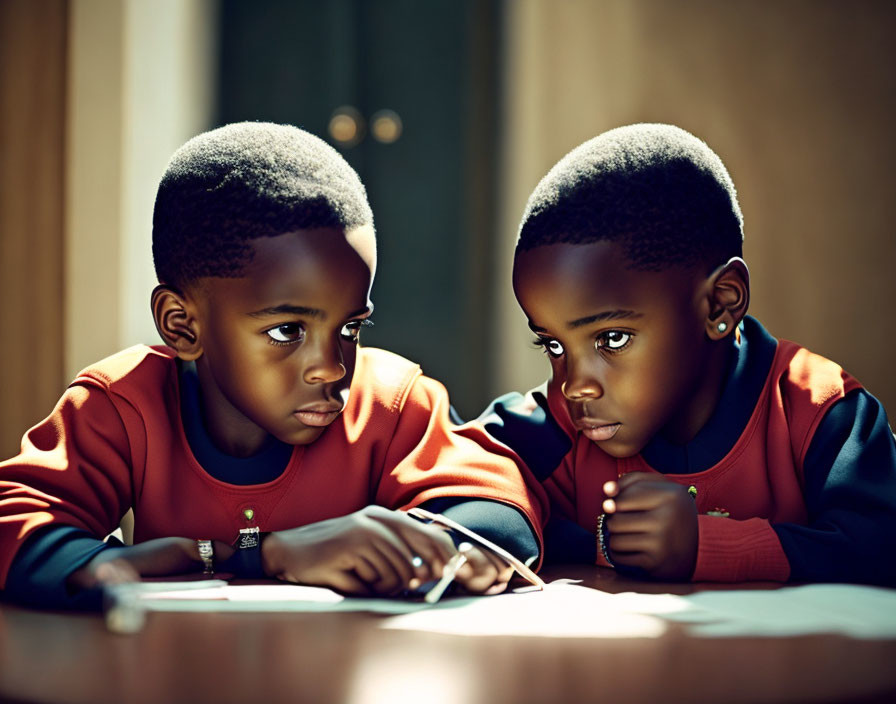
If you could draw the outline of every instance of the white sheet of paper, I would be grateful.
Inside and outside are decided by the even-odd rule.
[[[840,634],[856,638],[896,639],[896,590],[867,586],[839,584],[815,584],[764,591],[745,590],[723,591],[703,591],[684,597],[690,609],[677,613],[672,619],[693,624],[689,632],[702,636],[788,636],[821,633]]]
[[[429,609],[386,619],[380,626],[387,629],[416,630],[460,635],[481,636],[499,635],[573,638],[657,637],[666,630],[666,624],[654,614],[643,614],[614,608],[613,599],[614,595],[580,586],[561,580],[546,585],[543,591],[525,590],[521,592],[494,596],[462,599],[450,599]],[[658,608],[665,604],[671,609],[677,608],[674,603],[666,601],[662,598],[654,603]]]
[[[216,611],[239,612],[307,612],[354,611],[387,614],[401,614],[429,607],[424,603],[397,599],[375,598],[348,598],[326,588],[288,584],[232,585],[222,582],[198,589],[191,582],[177,583],[167,583],[168,589],[158,590],[156,583],[151,590],[141,591],[139,598],[140,606],[151,611]]]
[[[557,580],[541,591],[526,590],[490,597],[450,597],[434,605],[397,599],[349,598],[325,588],[285,584],[231,585],[218,581],[140,585],[139,604],[151,611],[310,612],[356,611],[383,614],[382,628],[426,631],[464,635],[524,635],[548,637],[657,637],[672,623],[686,624],[689,634],[702,637],[779,636],[832,633],[858,638],[896,638],[896,590],[866,586],[821,584],[766,590],[711,590],[688,595],[623,593],[611,594],[583,587],[566,580]]]
[[[561,637],[648,637],[660,635],[671,622],[685,624],[690,635],[702,637],[775,636],[783,637],[809,634],[832,633],[857,638],[896,639],[896,590],[854,585],[821,584],[766,590],[732,590],[702,591],[689,595],[623,593],[609,594],[575,585],[553,582],[544,592],[486,599],[453,613],[440,610],[430,610],[387,619],[381,627],[476,635],[537,635]]]

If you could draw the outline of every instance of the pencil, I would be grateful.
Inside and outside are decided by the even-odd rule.
[[[424,601],[431,604],[436,603],[447,589],[455,578],[458,571],[467,561],[466,553],[472,548],[471,543],[463,542],[458,547],[458,552],[453,555],[443,569],[442,577],[427,593],[424,597]]]

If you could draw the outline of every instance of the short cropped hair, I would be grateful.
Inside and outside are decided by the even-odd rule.
[[[374,222],[365,189],[356,172],[335,149],[321,139],[294,126],[257,122],[242,122],[212,130],[191,139],[173,154],[159,185],[154,208],[152,252],[158,281],[181,288],[203,277],[239,277],[252,257],[251,241],[261,237],[273,237],[298,229],[333,227],[348,229]]]
[[[633,269],[657,271],[677,266],[706,265],[708,271],[742,253],[743,223],[734,185],[720,158],[704,142],[681,128],[660,124],[637,124],[610,130],[578,146],[558,162],[539,183],[528,200],[520,228],[516,252],[554,243],[584,244],[602,240],[618,241]]]

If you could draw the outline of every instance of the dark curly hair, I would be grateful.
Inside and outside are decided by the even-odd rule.
[[[721,160],[702,140],[675,126],[659,124],[637,124],[610,130],[578,146],[559,161],[538,184],[528,200],[517,241],[517,252],[555,243],[583,244],[601,240],[618,241],[634,269],[656,271],[676,266],[705,265],[709,270],[742,253],[743,223],[734,185]]]
[[[294,126],[259,122],[242,122],[215,129],[191,139],[173,154],[159,187],[154,206],[152,248],[156,273],[160,282],[181,288],[202,277],[234,277],[240,275],[252,256],[251,240],[277,236],[293,230],[323,227],[352,228],[374,222],[366,192],[356,172],[335,149],[317,137]]]

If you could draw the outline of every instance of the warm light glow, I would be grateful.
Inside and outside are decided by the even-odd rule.
[[[338,114],[333,117],[329,124],[329,130],[332,137],[339,142],[348,142],[354,140],[358,133],[357,124],[351,117],[345,114]]]
[[[429,704],[458,704],[473,700],[473,689],[471,679],[472,663],[459,661],[447,656],[445,652],[420,652],[410,659],[408,652],[399,648],[394,651],[372,652],[359,661],[357,670],[348,691],[347,704],[391,704],[420,701]]]
[[[401,135],[403,127],[400,116],[395,112],[391,110],[380,110],[371,117],[370,128],[371,133],[376,140],[385,144],[390,144],[398,140]]]
[[[358,144],[363,136],[363,119],[360,113],[354,107],[344,106],[335,110],[329,122],[328,129],[331,138],[341,147],[350,147]]]

